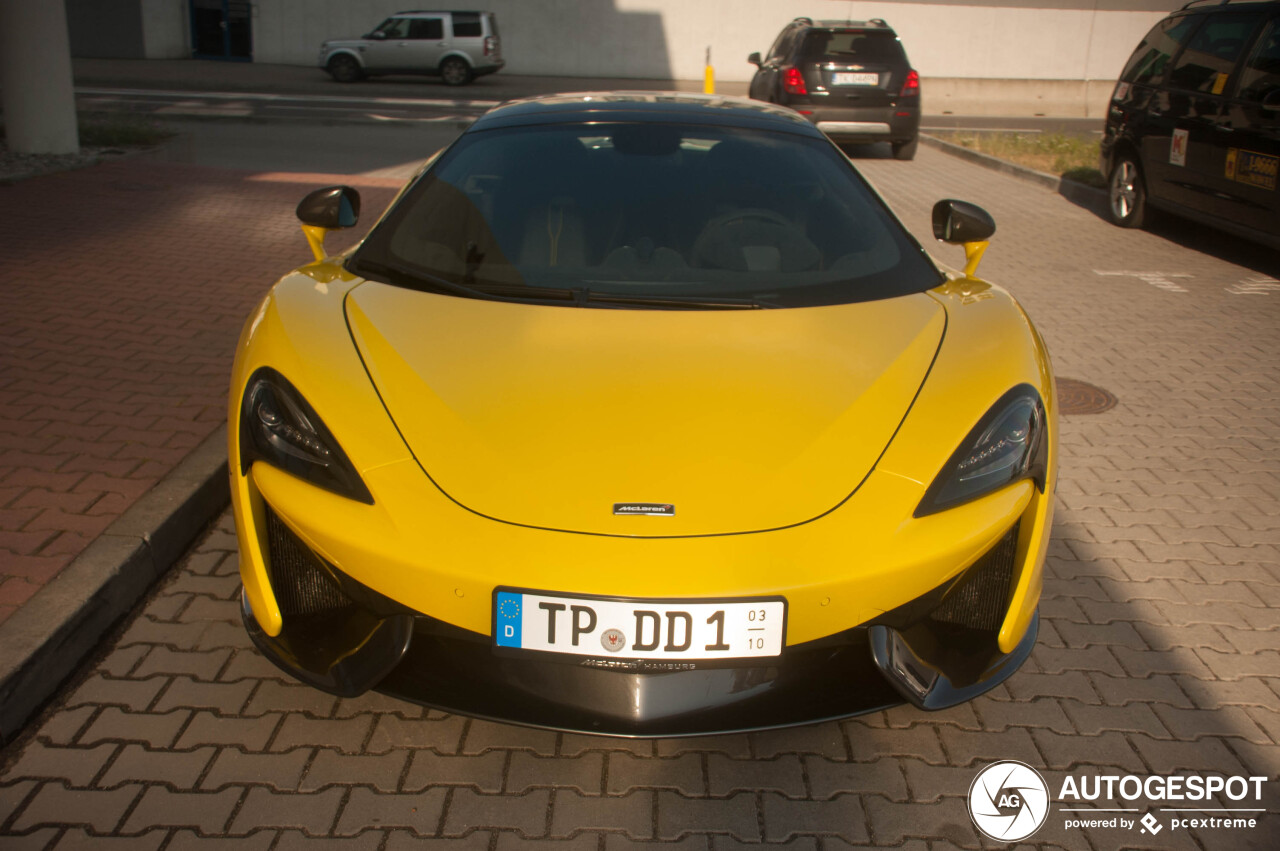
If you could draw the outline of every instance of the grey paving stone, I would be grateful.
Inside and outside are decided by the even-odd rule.
[[[908,800],[909,793],[902,769],[903,763],[916,761],[886,756],[873,762],[850,763],[841,761],[832,761],[819,757],[804,757],[805,772],[809,780],[811,797],[818,800],[827,800],[845,793],[874,793],[883,795],[893,800]],[[930,767],[935,771],[949,770],[941,767]]]
[[[130,677],[137,664],[151,649],[148,645],[139,644],[130,646],[117,648],[107,655],[97,666],[97,671],[111,677],[121,678]]]
[[[272,680],[265,680],[258,683],[251,699],[242,714],[246,716],[257,716],[279,712],[296,713],[304,713],[315,718],[329,718],[339,699],[308,686],[290,682],[283,682]],[[256,684],[252,681],[245,681],[251,687]]]
[[[166,647],[153,647],[144,659],[137,666],[131,676],[138,678],[144,678],[156,674],[172,676],[181,675],[188,675],[197,680],[208,682],[215,680],[232,653],[228,648],[207,651],[173,650]]]
[[[476,719],[469,722],[461,747],[460,752],[468,754],[477,754],[492,749],[514,750],[519,749],[531,750],[540,754],[550,756],[556,753],[557,734],[553,731],[541,730],[491,722]]]
[[[619,831],[633,839],[641,840],[653,838],[654,793],[645,791],[632,793],[622,797],[606,797],[584,796],[573,790],[559,790],[554,795],[550,832],[552,837],[568,837],[583,831]]]
[[[974,778],[985,765],[960,767],[951,767],[931,766],[918,760],[910,759],[901,759],[900,766],[910,791],[909,800],[916,803],[936,803],[949,796],[967,795]],[[905,799],[886,796],[895,801],[900,801]]]
[[[52,747],[37,741],[28,744],[15,762],[5,772],[6,781],[26,778],[64,780],[72,786],[88,787],[117,749],[115,744],[103,744],[90,748],[72,747]]]
[[[1041,697],[1069,698],[1084,703],[1102,703],[1086,672],[1074,671],[1055,673],[1039,673],[1023,669],[1017,673],[1004,684],[1009,692],[1016,700],[1023,701]],[[1115,674],[1122,674],[1122,671],[1116,670]]]
[[[234,650],[229,662],[219,675],[219,681],[230,682],[240,680],[275,680],[282,684],[286,681],[287,675],[255,649]]]
[[[160,826],[190,828],[206,835],[218,835],[222,833],[233,810],[240,799],[243,790],[234,788],[215,793],[191,792],[172,792],[160,786],[150,786],[146,791],[125,822],[122,832],[133,833]]]
[[[980,700],[974,708],[980,714],[983,728],[994,733],[1014,727],[1035,727],[1052,729],[1064,733],[1076,732],[1076,728],[1063,710],[1061,703],[1069,702],[1048,697],[1021,701]]]
[[[604,835],[604,851],[656,851],[660,848],[664,851],[711,851],[710,842],[714,837],[703,835],[691,834],[680,840],[674,841],[664,841],[659,845],[655,840],[635,840],[623,834],[617,833],[610,833]]]
[[[75,742],[78,734],[88,723],[95,710],[94,706],[81,706],[76,708],[58,711],[43,723],[36,734],[38,739],[48,745],[57,746],[66,746]]]
[[[659,791],[657,795],[657,838],[664,840],[678,839],[688,833],[724,833],[748,842],[758,842],[762,839],[757,815],[756,795],[752,793],[741,793],[726,798],[690,799],[668,791]]]
[[[181,789],[194,788],[197,780],[214,756],[216,749],[212,747],[201,748],[193,751],[171,751],[149,750],[138,744],[128,744],[123,747],[99,782],[99,787],[108,788],[129,782],[166,783]]]
[[[938,730],[944,746],[950,758],[949,763],[955,765],[974,765],[980,762],[991,762],[1003,759],[1013,759],[1033,764],[1038,760],[1039,755],[1027,728],[1010,728],[997,736],[960,730],[950,727],[943,727]]]
[[[704,755],[697,753],[684,753],[678,757],[666,758],[644,757],[622,752],[613,752],[608,755],[607,772],[607,794],[620,795],[639,789],[670,789],[691,797],[705,796],[707,791],[703,768]],[[719,753],[708,756],[724,756]]]
[[[79,827],[67,830],[52,847],[52,851],[156,851],[166,840],[167,830],[153,830],[137,836],[117,837],[94,835]],[[175,847],[170,843],[169,848]]]
[[[57,828],[44,828],[22,836],[5,836],[5,851],[46,851],[53,843],[59,832]]]
[[[915,707],[904,704],[889,708],[881,713],[887,727],[903,729],[915,726],[927,718],[928,723],[935,726],[950,724],[966,730],[978,731],[984,728],[971,703],[963,703],[944,709],[929,711],[925,716]]]
[[[841,795],[826,801],[801,801],[786,799],[773,793],[763,795],[763,804],[765,840],[772,843],[786,841],[798,836],[811,835],[825,835],[834,836],[856,843],[867,843],[870,838],[867,829],[867,818],[859,797],[854,795]]]
[[[939,728],[923,723],[907,729],[882,730],[870,727],[856,718],[842,723],[849,738],[853,762],[873,762],[884,756],[917,756],[931,763],[942,764],[947,762],[938,733]]]
[[[330,789],[316,793],[279,793],[258,787],[248,790],[228,832],[234,835],[251,833],[261,828],[299,829],[312,836],[328,836],[335,824],[345,793],[343,789]]]
[[[1203,738],[1193,742],[1166,741],[1156,740],[1140,735],[1132,735],[1131,741],[1149,767],[1152,773],[1161,774],[1217,772],[1228,775],[1245,774],[1245,769],[1237,755],[1219,738]]]
[[[268,715],[247,718],[231,716],[220,716],[207,711],[198,711],[191,715],[190,722],[183,731],[175,746],[180,749],[190,748],[206,745],[235,746],[245,751],[254,752],[264,751],[268,742],[280,723],[282,715]]]
[[[39,784],[33,780],[15,782],[10,785],[0,786],[0,825],[4,824],[23,804]]]
[[[1183,741],[1193,741],[1206,736],[1224,737],[1228,736],[1239,737],[1260,745],[1274,744],[1271,737],[1255,723],[1252,717],[1242,707],[1230,706],[1214,710],[1194,709],[1180,709],[1156,704],[1152,709],[1176,739]]]
[[[1181,648],[1209,647],[1224,652],[1233,652],[1237,650],[1223,633],[1226,628],[1209,624],[1188,625],[1174,628],[1144,624],[1135,624],[1134,628],[1145,640],[1148,647],[1153,650],[1166,651]]]
[[[1208,678],[1214,676],[1209,667],[1197,657],[1197,653],[1211,653],[1215,651],[1195,651],[1185,648],[1176,648],[1166,651],[1139,651],[1121,647],[1111,648],[1127,675],[1136,678],[1146,678],[1155,674],[1168,675],[1179,675],[1183,674]],[[1233,655],[1227,658],[1235,660],[1240,657]],[[1115,671],[1102,673],[1119,674]]]
[[[264,754],[246,754],[234,748],[223,748],[217,755],[200,785],[201,790],[212,791],[226,786],[263,785],[283,791],[294,791],[298,789],[302,774],[313,753],[313,749],[301,748],[286,753]]]
[[[403,786],[404,791],[412,792],[439,785],[470,785],[482,792],[495,793],[502,791],[505,768],[511,753],[505,751],[495,750],[476,755],[444,755],[425,750],[414,750]]]
[[[978,836],[961,798],[949,797],[927,807],[911,804],[896,803],[874,796],[865,798],[865,824],[869,826],[869,835],[861,842],[871,842],[877,847],[894,847],[902,845],[910,838],[942,839],[964,848],[979,847]]]
[[[360,753],[364,742],[372,727],[373,719],[367,716],[337,720],[311,718],[299,713],[290,713],[285,718],[270,745],[270,750],[274,752],[290,750],[297,747],[323,746],[337,749],[350,754]]]
[[[753,754],[750,739],[745,734],[735,734],[731,735],[723,735],[661,739],[655,741],[657,757],[667,757],[676,756],[686,753],[720,753],[736,758],[752,758]]]
[[[232,715],[240,712],[253,689],[254,683],[250,681],[227,683],[211,683],[197,682],[187,676],[178,676],[169,681],[168,687],[155,703],[155,712],[165,713],[175,708],[206,709],[225,715]]]
[[[773,851],[819,851],[819,847],[822,840],[815,836],[802,836],[796,837],[786,842],[771,842],[765,846],[753,843],[744,843],[730,836],[718,835],[712,835],[707,838],[710,844],[711,851],[759,851],[762,847],[766,847]]]
[[[1192,708],[1191,701],[1180,687],[1175,679],[1166,675],[1156,675],[1144,678],[1114,677],[1103,674],[1091,674],[1089,679],[1105,704],[1115,706],[1124,705],[1134,701],[1152,703],[1160,703],[1187,708]]]
[[[268,851],[278,835],[275,830],[264,830],[240,837],[211,837],[201,836],[192,830],[178,830],[173,832],[165,851]]]
[[[384,851],[486,851],[490,848],[491,834],[483,831],[475,831],[464,837],[421,837],[407,831],[394,830],[388,833]]]
[[[416,719],[425,717],[427,713],[426,708],[415,704],[373,691],[369,691],[362,695],[352,698],[340,698],[333,714],[333,718],[348,718],[366,714],[394,714],[407,719]]]
[[[240,607],[236,601],[214,599],[206,596],[193,596],[183,614],[183,620],[188,622],[197,621],[220,621],[232,623],[238,626],[241,620],[240,615]],[[149,608],[148,614],[159,619],[163,619],[162,615]]]
[[[370,756],[342,754],[326,748],[317,751],[299,787],[301,791],[311,791],[331,786],[371,786],[381,791],[392,792],[396,791],[409,756],[407,752],[393,752],[384,755]]]
[[[739,791],[758,791],[771,790],[792,798],[806,797],[806,793],[801,757],[793,753],[771,759],[735,760],[720,754],[711,754],[706,757],[709,793],[716,797],[724,797]]]
[[[847,757],[843,733],[838,723],[830,723],[792,727],[749,734],[754,756],[760,759],[769,759],[782,754],[814,754],[837,759]]]
[[[503,831],[497,834],[495,851],[598,851],[601,837],[597,834],[585,833],[569,839],[548,838],[536,839],[527,839],[513,832]]]
[[[114,830],[127,810],[141,794],[143,788],[137,785],[111,790],[70,790],[55,781],[44,784],[20,811],[10,827],[19,833],[41,825],[65,826],[70,825],[84,825],[95,833],[108,834]]]
[[[418,793],[380,794],[366,788],[354,788],[346,801],[334,832],[339,835],[354,836],[368,829],[403,828],[410,830],[417,836],[430,836],[438,834],[447,794],[445,789],[437,788]]]
[[[1204,666],[1203,674],[1193,669],[1185,672],[1204,679],[1235,680],[1247,677],[1257,677],[1274,676],[1280,671],[1280,653],[1273,651],[1263,651],[1250,654],[1235,653],[1227,654],[1208,649],[1198,649],[1193,652],[1203,661]],[[1195,667],[1188,664],[1188,668]]]
[[[597,751],[610,752],[625,751],[635,755],[646,757],[656,755],[656,741],[651,739],[637,739],[564,733],[561,737],[559,753],[562,756],[575,756],[588,752]]]
[[[1120,733],[1109,732],[1091,736],[1061,735],[1049,730],[1032,730],[1031,734],[1044,758],[1039,761],[1029,761],[1020,757],[1011,757],[1035,766],[1041,764],[1050,768],[1068,769],[1080,764],[1114,766],[1134,774],[1144,773],[1145,769],[1142,760],[1131,745],[1131,739]]]
[[[153,748],[164,748],[172,745],[180,729],[187,721],[190,716],[189,710],[176,710],[166,713],[127,712],[115,706],[106,706],[80,736],[79,745],[89,745],[105,741],[130,741],[141,742]]]
[[[206,627],[203,623],[172,623],[153,620],[144,613],[141,617],[136,618],[128,627],[118,643],[119,648],[138,644],[149,645],[166,645],[178,649],[195,649],[201,635]]]
[[[155,677],[145,680],[115,679],[96,674],[91,676],[69,696],[65,706],[72,707],[88,704],[93,705],[111,704],[123,706],[130,711],[137,712],[146,711],[163,688],[168,684],[168,679],[161,677]]]
[[[456,715],[442,718],[405,719],[395,715],[378,715],[372,735],[365,748],[366,753],[383,753],[399,749],[429,749],[442,754],[457,754],[467,720]]]
[[[1061,701],[1062,708],[1076,729],[1083,735],[1093,735],[1111,731],[1144,733],[1154,738],[1170,738],[1170,734],[1153,711],[1152,704],[1135,702],[1120,706],[1092,706],[1071,701]]]
[[[1113,654],[1113,648],[1106,646],[1096,646],[1085,648],[1051,648],[1038,646],[1032,657],[1038,668],[1042,673],[1056,676],[1068,671],[1100,672],[1120,676],[1126,673]]]
[[[482,795],[467,787],[460,787],[452,790],[441,835],[456,836],[463,835],[474,829],[491,829],[514,830],[529,838],[535,838],[547,835],[551,791],[538,789],[523,796]]]
[[[384,837],[381,831],[370,831],[355,837],[343,838],[312,837],[295,830],[280,831],[277,843],[273,851],[376,851],[382,844]]]
[[[1231,705],[1254,706],[1269,706],[1280,705],[1275,694],[1280,687],[1280,678],[1249,677],[1231,681],[1203,680],[1193,677],[1178,677],[1177,684],[1189,698],[1193,706],[1204,709],[1212,709]]]
[[[603,789],[605,755],[601,753],[588,753],[573,757],[541,757],[529,751],[513,751],[510,756],[505,793],[518,795],[535,788],[571,789],[585,794],[600,795]]]

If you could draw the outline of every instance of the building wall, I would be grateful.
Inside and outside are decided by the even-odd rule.
[[[71,55],[94,58],[144,58],[145,42],[142,29],[142,14],[139,0],[66,0],[65,7]]]
[[[753,51],[765,52],[782,26],[796,16],[886,20],[900,35],[911,60],[926,82],[926,111],[1012,114],[1040,112],[1056,115],[1096,115],[1118,71],[1142,35],[1166,13],[1185,4],[1183,0],[849,0],[483,0],[478,6],[497,12],[508,74],[701,80],[708,46],[717,81],[746,82],[755,69],[745,59]],[[253,11],[254,62],[311,65],[323,39],[363,34],[396,10],[433,5],[405,0],[255,0]],[[184,29],[187,0],[143,0],[148,57],[173,56],[177,45],[190,45]]]

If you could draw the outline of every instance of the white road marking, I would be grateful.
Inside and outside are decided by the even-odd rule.
[[[1268,295],[1274,292],[1280,291],[1280,281],[1272,278],[1252,278],[1242,280],[1238,284],[1224,288],[1228,293],[1239,295]]]
[[[1172,278],[1192,278],[1190,273],[1171,273],[1155,271],[1106,271],[1094,269],[1094,273],[1100,276],[1123,277],[1131,277],[1136,278],[1154,287],[1170,292],[1188,292],[1186,288],[1174,282]]]

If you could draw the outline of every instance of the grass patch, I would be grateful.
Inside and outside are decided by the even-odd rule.
[[[1099,158],[1099,140],[1059,133],[1037,134],[955,131],[932,131],[931,134],[940,139],[1014,164],[1093,186],[1105,187],[1105,179],[1096,168]]]
[[[138,116],[92,115],[81,114],[78,116],[80,145],[90,147],[144,147],[156,145],[171,138],[176,134],[143,117]]]

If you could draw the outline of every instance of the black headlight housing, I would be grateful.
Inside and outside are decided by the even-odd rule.
[[[930,486],[914,513],[914,517],[921,517],[968,502],[1023,479],[1032,479],[1040,491],[1044,492],[1047,473],[1048,439],[1045,408],[1039,393],[1031,384],[1021,384],[1006,392],[989,410],[961,443]]]
[[[241,473],[245,475],[254,460],[260,460],[337,494],[370,505],[375,500],[336,440],[320,418],[292,384],[273,368],[263,367],[254,372],[247,385],[240,411],[240,441]]]

